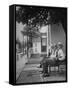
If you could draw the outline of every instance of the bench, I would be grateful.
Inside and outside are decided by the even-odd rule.
[[[55,67],[53,68],[58,67],[58,73],[59,71],[59,66],[62,65],[66,65],[66,60],[61,60],[63,61],[57,60],[54,61],[48,65],[49,67],[49,72],[51,72],[51,67]],[[53,62],[54,62],[54,63],[53,64]]]
[[[66,60],[62,60],[62,61],[56,59],[52,59],[48,57],[44,57],[42,61],[40,63],[40,67],[44,68],[43,69],[43,71],[47,71],[48,69],[48,72],[51,72],[51,67],[55,67],[53,68],[57,67],[59,72],[59,66],[62,65],[66,65]]]

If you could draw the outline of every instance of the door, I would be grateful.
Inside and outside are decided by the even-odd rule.
[[[42,38],[41,47],[41,51],[43,52],[47,52],[47,38]]]

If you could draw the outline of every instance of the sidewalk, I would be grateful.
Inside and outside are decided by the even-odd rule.
[[[42,72],[41,74],[42,68],[38,68],[40,64],[40,61],[44,58],[40,57],[38,58],[34,59],[36,58],[31,58],[25,66],[23,67],[21,72],[16,82],[19,83],[31,83],[42,82],[55,81],[65,81],[66,79],[66,73],[64,72],[59,72],[53,71],[51,72],[49,77],[43,77],[43,76]],[[53,69],[53,68],[52,67],[52,69]]]
[[[65,81],[66,80],[66,76],[65,73],[52,72],[49,77],[43,77],[43,74],[39,71],[43,71],[39,68],[39,69],[32,68],[32,65],[31,68],[28,69],[27,67],[22,71],[18,79],[17,78],[17,83],[30,83],[43,82],[56,81]]]
[[[25,70],[27,71],[22,71],[19,78],[17,79],[17,83],[32,83],[39,82],[43,81],[42,77],[40,76],[40,72],[37,70]]]
[[[16,81],[19,76],[26,63],[28,62],[27,55],[24,55],[26,56],[22,56],[17,62],[16,60]]]
[[[25,64],[25,66],[21,69],[21,72],[17,80],[17,83],[19,82],[19,83],[22,82],[22,83],[26,83],[30,81],[30,82],[33,82],[34,81],[34,82],[39,82],[39,81],[42,81],[42,78],[41,79],[40,72],[39,71],[42,71],[42,69],[41,68],[38,68],[40,66],[40,61],[43,59],[43,57],[40,57],[35,59],[35,58],[30,58],[30,59],[29,58],[27,64]],[[29,73],[31,76],[29,76]],[[29,77],[28,76],[29,76]],[[32,76],[32,77],[31,77]]]
[[[19,61],[16,61],[16,80],[17,80],[22,70],[27,69],[29,70],[30,69],[32,64],[33,64],[35,67],[31,67],[35,69],[36,69],[36,67],[40,64],[40,62],[43,58],[42,57],[36,58],[32,58],[28,59],[26,55],[22,57],[21,57]],[[36,63],[37,65],[37,66],[36,66],[35,65]],[[25,64],[28,63],[28,65]],[[28,66],[29,64],[29,67]]]
[[[32,58],[28,59],[28,64],[40,64],[41,60],[42,62],[43,57],[39,57],[35,58]]]

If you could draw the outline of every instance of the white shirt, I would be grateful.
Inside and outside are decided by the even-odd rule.
[[[59,60],[64,60],[65,58],[65,56],[62,49],[59,49],[58,52],[58,56]]]
[[[50,58],[54,59],[52,58],[56,58],[56,51],[55,53],[53,49],[52,52],[52,53],[50,57]]]

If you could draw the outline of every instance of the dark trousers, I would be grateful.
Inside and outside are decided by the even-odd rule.
[[[53,60],[47,59],[43,64],[43,73],[48,74],[49,74],[48,69],[49,66],[58,66],[58,72],[59,70],[59,65],[66,65],[66,60],[62,60],[62,61],[54,59]]]
[[[55,59],[51,60],[53,59],[48,59],[43,63],[42,67],[43,65],[43,73],[47,73],[48,75],[49,71],[48,73],[48,68],[49,66],[53,66],[57,64],[57,63]]]

